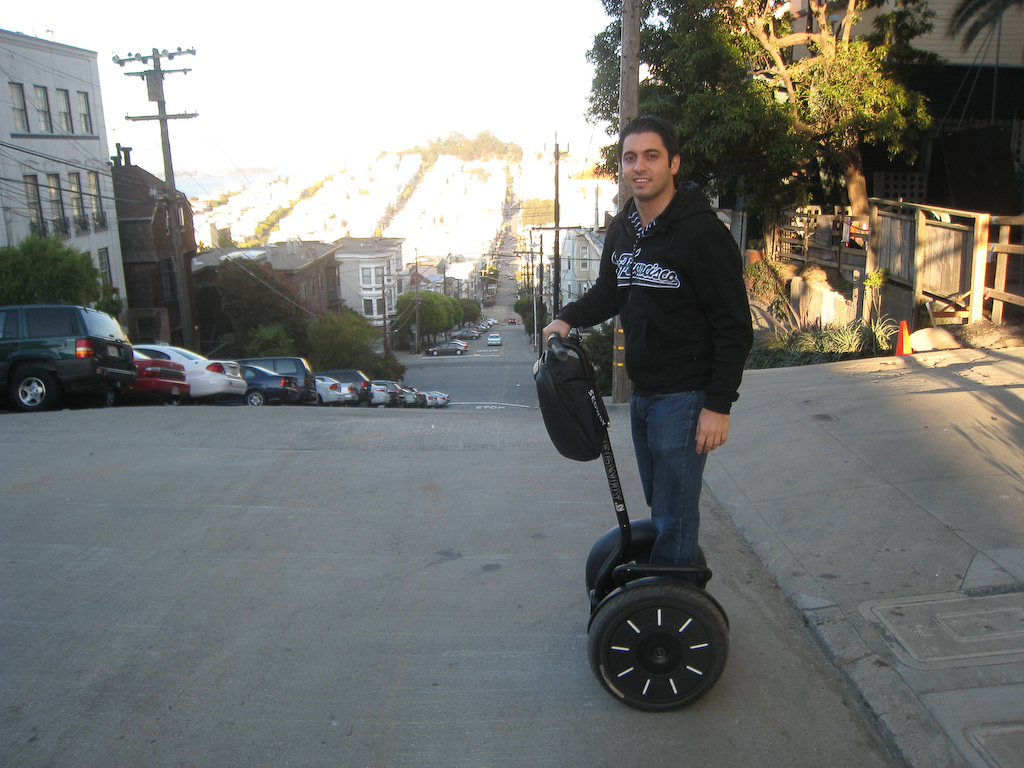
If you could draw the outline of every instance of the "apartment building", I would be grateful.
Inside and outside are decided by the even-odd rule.
[[[96,53],[10,31],[0,30],[0,71],[7,83],[0,84],[0,243],[14,247],[32,233],[57,235],[79,250],[90,255],[105,283],[116,287],[126,296]]]
[[[598,276],[601,254],[603,250],[605,231],[587,228],[574,228],[566,231],[561,249],[562,269],[561,276],[562,306],[577,299],[589,290]]]

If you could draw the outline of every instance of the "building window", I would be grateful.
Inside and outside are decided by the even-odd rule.
[[[68,90],[64,89],[57,89],[58,110],[59,114],[60,128],[64,133],[69,135],[74,134],[73,122],[71,110],[70,98]]]
[[[9,83],[13,113],[15,131],[23,133],[30,132],[27,109],[26,105],[23,85],[19,83]]]
[[[374,270],[374,286],[382,286],[384,281],[384,267],[376,267]]]
[[[361,285],[368,286],[372,285],[372,269],[368,267],[362,267],[361,270]]]
[[[44,86],[36,85],[35,90],[36,109],[40,131],[46,133],[53,133],[53,126],[51,116],[48,89]]]
[[[376,300],[377,306],[377,315],[384,316],[386,313],[386,305],[385,301],[383,298]]]
[[[30,227],[30,231],[35,234],[42,236],[46,235],[48,231],[43,215],[38,179],[36,175],[25,175],[23,178],[25,186],[26,196]]]
[[[61,237],[66,237],[70,235],[70,222],[65,215],[63,199],[59,174],[48,174],[47,178],[51,216],[51,220],[53,227],[53,231]]]
[[[72,211],[76,234],[77,235],[87,234],[90,230],[89,218],[85,215],[84,202],[80,174],[76,172],[68,173],[69,183],[69,189],[71,197]]]
[[[93,134],[93,128],[89,96],[87,92],[77,92],[79,103],[79,120],[83,133],[88,134]]]
[[[580,246],[578,264],[580,271],[589,271],[589,245],[585,244]]]
[[[364,307],[364,316],[370,317],[373,316],[373,299],[363,299]]]
[[[112,286],[110,263],[108,248],[98,248],[97,257],[97,261],[101,279],[103,286]]]
[[[164,301],[166,303],[170,303],[177,300],[177,288],[173,260],[169,258],[160,261],[161,278]]]
[[[100,187],[99,174],[96,172],[88,172],[89,190],[91,199],[92,211],[93,229],[97,232],[106,230],[107,226],[106,215],[102,205],[102,199],[100,193]]]

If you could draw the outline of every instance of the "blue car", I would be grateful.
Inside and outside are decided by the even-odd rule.
[[[246,405],[255,406],[260,406],[270,403],[295,403],[299,401],[301,393],[296,377],[279,374],[257,366],[244,364],[240,366],[242,376],[246,383],[246,391],[243,399]]]

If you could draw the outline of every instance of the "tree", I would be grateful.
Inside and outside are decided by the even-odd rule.
[[[595,382],[601,394],[607,396],[612,395],[612,375],[613,361],[614,323],[609,320],[582,338],[582,344],[595,371]]]
[[[85,305],[100,298],[101,292],[100,276],[89,255],[70,246],[56,236],[42,237],[31,235],[17,246],[0,248],[0,304],[23,304],[61,302],[78,305]]]
[[[223,311],[232,323],[234,347],[243,351],[248,344],[250,333],[261,326],[280,325],[286,336],[292,340],[297,348],[301,349],[305,346],[308,332],[308,320],[313,314],[302,302],[293,289],[269,264],[238,258],[224,261],[218,269],[218,287]]]
[[[378,332],[365,318],[349,308],[343,307],[339,313],[326,314],[318,318],[311,323],[309,332],[307,357],[314,370],[362,368],[375,359],[372,346],[376,340]]]
[[[961,48],[966,51],[981,32],[987,28],[996,27],[1006,10],[1015,5],[1020,6],[1024,4],[1024,0],[960,0],[950,19],[948,30],[951,37],[961,36]]]
[[[417,293],[406,293],[400,296],[396,303],[396,315],[398,319],[394,327],[395,332],[412,334],[412,325],[416,323],[415,301],[419,300],[419,338],[433,338],[457,324],[452,321],[451,303],[455,300],[433,291],[421,291]]]
[[[462,311],[462,316],[460,322],[473,322],[480,319],[481,315],[481,307],[480,303],[472,299],[465,298],[457,300]]]
[[[441,297],[444,301],[447,317],[447,325],[443,330],[447,330],[455,327],[459,325],[463,322],[463,309],[458,299],[445,295]]]
[[[246,349],[246,355],[254,357],[283,356],[292,356],[296,354],[294,343],[282,323],[263,325],[249,331]]]
[[[853,0],[834,18],[834,8],[823,0],[809,0],[813,23],[796,32],[788,5],[769,0],[651,0],[642,34],[641,58],[651,72],[641,88],[641,109],[673,120],[679,131],[683,149],[683,173],[716,192],[738,191],[768,209],[796,199],[820,182],[842,177],[852,206],[860,213],[868,207],[859,143],[881,143],[893,154],[914,155],[917,140],[930,124],[922,97],[902,85],[885,64],[894,43],[884,36],[874,42],[853,38],[852,29],[862,10],[875,0]],[[614,23],[595,40],[590,59],[598,64],[591,99],[591,115],[608,119],[618,94],[612,84],[610,55],[616,54]],[[913,36],[912,29],[902,24],[900,33]],[[615,8],[616,0],[606,0],[606,7]]]

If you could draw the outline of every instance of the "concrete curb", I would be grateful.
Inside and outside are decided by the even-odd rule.
[[[717,492],[706,474],[704,492],[710,494],[716,506],[732,521],[757,558],[767,569],[794,610],[800,615],[831,663],[839,670],[870,714],[878,729],[879,737],[895,757],[911,768],[971,768],[936,720],[889,662],[872,651],[840,607],[796,590],[787,575],[802,569],[778,537],[749,504],[744,514],[739,505],[724,501],[730,482],[725,474],[719,477],[716,484],[724,490]]]

